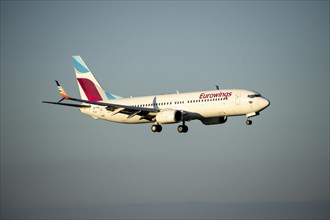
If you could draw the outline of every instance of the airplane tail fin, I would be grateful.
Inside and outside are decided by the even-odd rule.
[[[108,100],[122,98],[120,97],[115,95],[104,91],[104,90],[93,75],[85,63],[80,56],[73,56],[72,59],[73,64],[77,80],[81,98],[86,100],[93,101],[95,102]]]

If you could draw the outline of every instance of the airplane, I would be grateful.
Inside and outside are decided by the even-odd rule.
[[[55,80],[60,94],[61,98],[58,102],[42,101],[44,103],[73,107],[79,108],[82,113],[89,115],[95,119],[101,119],[113,122],[130,124],[147,123],[154,123],[151,127],[151,132],[161,132],[163,124],[181,123],[177,128],[178,133],[186,133],[188,130],[186,123],[192,120],[199,120],[205,125],[211,125],[222,124],[227,122],[228,117],[235,116],[245,116],[247,125],[253,124],[250,118],[259,115],[259,113],[270,105],[270,101],[257,92],[251,90],[235,89],[230,89],[220,90],[217,85],[215,90],[203,91],[184,93],[178,93],[148,96],[123,98],[104,90],[80,56],[73,56],[72,60],[78,84],[80,94],[80,98],[74,98],[68,95],[58,81]],[[63,102],[65,99],[72,102]]]

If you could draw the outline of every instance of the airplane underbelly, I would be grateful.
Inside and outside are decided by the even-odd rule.
[[[114,115],[110,115],[103,119],[110,121],[119,123],[134,124],[146,123],[150,123],[150,121],[145,119],[141,119],[140,120],[141,116],[135,116],[131,118],[128,118],[128,115],[119,113],[119,114]]]
[[[128,118],[128,115],[119,113],[114,115],[113,114],[112,112],[102,111],[97,111],[96,109],[88,108],[81,108],[80,111],[85,114],[89,115],[95,119],[100,119],[109,121],[113,122],[122,123],[129,123],[133,124],[144,123],[150,123],[150,121],[145,119],[140,120],[141,117],[139,116],[135,116],[131,118]]]

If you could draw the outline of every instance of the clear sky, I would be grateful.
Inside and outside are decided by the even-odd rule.
[[[329,1],[89,1],[1,1],[1,218],[54,218],[58,219],[105,218],[295,218],[329,219]],[[256,90],[271,101],[271,106],[254,119],[252,126],[245,126],[245,117],[230,118],[225,125],[205,126],[198,121],[188,122],[189,133],[179,134],[175,125],[165,125],[161,134],[155,134],[150,131],[151,124],[137,125],[123,125],[93,119],[72,108],[41,104],[42,100],[58,101],[59,97],[54,79],[59,80],[70,95],[77,97],[79,93],[71,62],[71,55],[81,55],[89,67],[105,89],[122,97],[213,89],[216,84],[223,88],[239,88]]]

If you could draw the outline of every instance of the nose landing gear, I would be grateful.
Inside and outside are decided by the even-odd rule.
[[[246,125],[252,125],[252,120],[249,119],[249,117],[246,121]]]
[[[259,112],[252,112],[246,115],[247,120],[246,121],[246,125],[252,125],[252,120],[251,122],[250,117],[253,117],[259,115]]]

